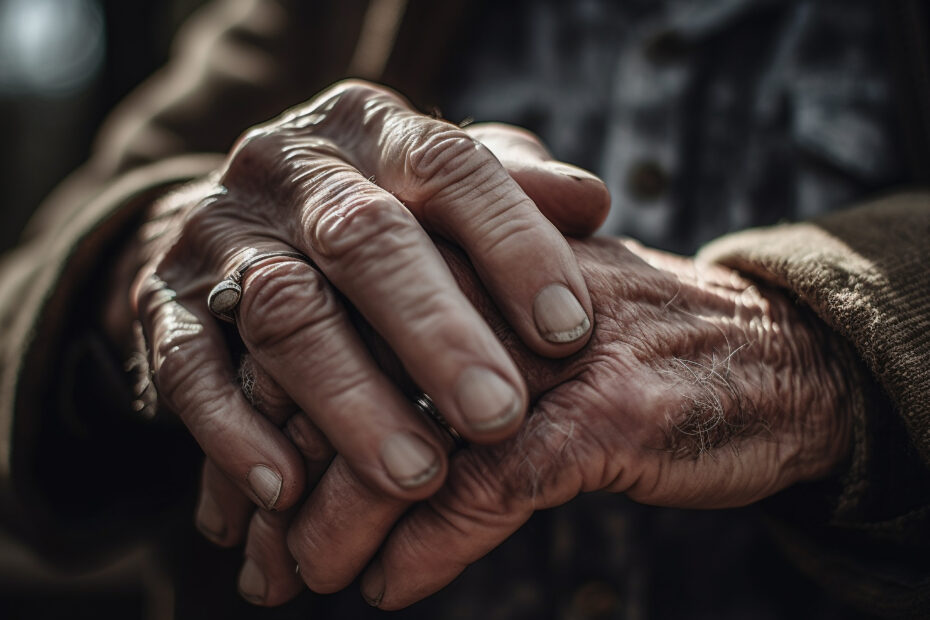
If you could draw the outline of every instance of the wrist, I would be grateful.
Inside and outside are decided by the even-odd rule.
[[[786,465],[792,483],[821,480],[834,474],[847,463],[851,451],[853,418],[863,406],[861,364],[849,344],[810,310],[794,302],[781,292],[773,291],[783,305],[785,337],[789,350],[787,356],[791,368],[788,372],[788,379],[782,382],[783,397],[793,408],[798,449]]]

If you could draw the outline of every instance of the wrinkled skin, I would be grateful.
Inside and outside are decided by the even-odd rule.
[[[534,510],[563,503],[583,491],[626,492],[636,501],[673,506],[720,507],[747,504],[798,481],[823,476],[841,460],[848,444],[844,376],[828,337],[777,292],[758,290],[732,272],[607,239],[567,242],[560,233],[590,234],[603,218],[607,197],[602,182],[581,171],[553,161],[533,137],[513,128],[481,127],[465,131],[415,113],[392,92],[348,82],[243,137],[218,176],[183,189],[157,204],[133,260],[141,262],[131,300],[142,325],[160,398],[183,419],[207,455],[197,519],[200,529],[218,544],[232,545],[247,537],[240,591],[253,602],[275,606],[308,586],[322,593],[341,589],[364,570],[363,594],[385,609],[403,607],[437,590],[519,527]],[[298,249],[316,264],[286,259],[267,260],[246,273],[235,333],[221,328],[204,303],[210,287],[256,251]],[[476,366],[494,373],[498,383],[465,390],[465,399],[510,389],[519,406],[492,425],[472,425],[462,405],[462,377]],[[535,315],[541,291],[554,283],[571,292],[590,326],[566,339]],[[472,443],[445,461],[448,438],[416,415],[399,384],[426,390],[448,420]],[[435,456],[427,477],[392,475],[383,447],[401,433]],[[446,247],[440,255],[428,231],[462,247],[470,262]],[[228,343],[239,336],[247,352],[238,371]],[[382,368],[371,358],[368,346],[381,351]]]
[[[174,193],[155,204],[128,261],[136,267],[130,305],[141,326],[159,399],[182,419],[210,459],[205,475],[210,487],[226,479],[259,506],[284,511],[300,499],[306,487],[305,459],[294,426],[280,429],[298,406],[367,484],[390,496],[410,501],[427,497],[441,485],[448,465],[441,439],[416,413],[407,397],[377,368],[351,322],[342,294],[388,342],[417,384],[427,389],[460,433],[474,443],[496,442],[514,433],[527,412],[526,385],[506,351],[457,286],[428,233],[445,236],[467,251],[499,306],[529,347],[544,356],[566,356],[578,350],[590,335],[590,298],[564,232],[590,233],[604,219],[609,199],[602,181],[584,171],[552,160],[536,138],[519,129],[493,125],[464,129],[415,112],[397,93],[369,84],[348,80],[242,136],[217,174]],[[209,289],[256,254],[299,251],[313,262],[279,256],[259,261],[244,274],[234,330],[225,328],[205,307]],[[244,395],[237,384],[233,342],[238,340],[287,398],[261,398],[261,386]],[[222,543],[230,526],[209,501],[201,505],[201,528]],[[108,318],[115,340],[128,340],[117,303]],[[588,207],[568,212],[563,205],[578,201]],[[431,354],[434,346],[446,352],[441,358]]]
[[[559,505],[586,491],[622,492],[645,504],[714,509],[749,504],[800,481],[822,478],[841,463],[849,444],[846,358],[834,337],[778,291],[759,288],[730,270],[659,252],[619,238],[571,241],[591,294],[597,324],[589,344],[573,357],[555,362],[529,352],[503,320],[460,253],[443,250],[468,296],[493,325],[526,378],[533,403],[529,417],[515,437],[493,446],[471,445],[453,454],[446,484],[432,497],[408,510],[409,504],[380,496],[361,483],[337,456],[296,516],[263,514],[253,520],[246,552],[249,563],[263,575],[265,589],[258,602],[271,605],[283,602],[301,590],[292,568],[294,557],[309,588],[325,593],[346,587],[361,570],[363,595],[383,609],[399,609],[433,593],[513,533],[536,510]],[[394,365],[389,354],[381,357],[387,367]]]

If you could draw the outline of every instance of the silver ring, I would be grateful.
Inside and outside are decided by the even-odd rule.
[[[234,312],[241,299],[242,293],[241,281],[246,271],[260,262],[271,258],[284,257],[297,259],[310,264],[310,259],[299,252],[287,251],[275,251],[277,252],[257,253],[242,263],[237,268],[211,289],[207,299],[208,308],[216,317],[227,322],[235,323],[235,316]]]
[[[425,416],[435,423],[441,429],[453,440],[456,449],[460,448],[466,445],[466,441],[445,419],[438,410],[430,397],[424,393],[420,393],[413,401],[414,406]]]

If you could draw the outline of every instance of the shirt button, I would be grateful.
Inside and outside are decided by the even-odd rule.
[[[647,59],[656,64],[666,64],[683,60],[689,53],[690,43],[680,32],[670,29],[660,31],[648,38],[644,45],[644,53]]]
[[[627,190],[634,199],[645,202],[657,199],[667,190],[669,180],[667,173],[656,161],[646,160],[634,164],[630,169],[626,181]]]
[[[580,620],[606,620],[616,616],[620,606],[620,598],[616,590],[610,585],[604,582],[594,581],[583,585],[576,590],[572,596],[570,617]]]

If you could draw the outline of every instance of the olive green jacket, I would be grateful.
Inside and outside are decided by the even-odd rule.
[[[300,3],[283,0],[218,0],[199,13],[179,35],[171,62],[118,106],[102,129],[92,159],[60,186],[35,216],[20,246],[0,261],[0,487],[3,515],[23,538],[54,556],[73,557],[74,550],[106,552],[170,512],[180,492],[165,481],[177,476],[193,479],[192,450],[181,448],[166,457],[152,438],[165,431],[133,418],[127,384],[99,332],[100,300],[112,257],[152,198],[179,184],[214,170],[240,131],[306,99],[331,82],[348,75],[384,81],[429,108],[429,93],[466,12],[465,3],[387,0]],[[699,257],[721,262],[788,290],[852,345],[872,378],[863,382],[851,461],[838,478],[793,490],[769,502],[776,536],[810,574],[863,606],[886,613],[907,613],[930,608],[930,359],[930,192],[910,189],[816,221],[738,233],[715,241]]]

